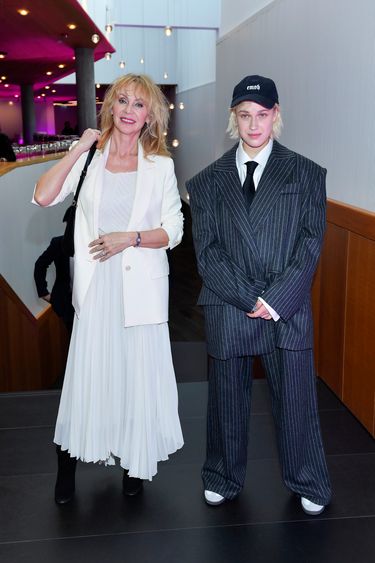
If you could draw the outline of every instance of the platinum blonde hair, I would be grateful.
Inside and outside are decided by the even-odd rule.
[[[229,133],[230,138],[235,139],[239,139],[239,134],[237,122],[236,111],[235,112],[237,106],[233,107],[235,108],[230,108],[229,111],[230,112],[228,126],[225,132]],[[280,137],[283,125],[280,107],[279,104],[274,104],[278,111],[276,119],[273,125],[272,134],[272,138],[277,139]]]

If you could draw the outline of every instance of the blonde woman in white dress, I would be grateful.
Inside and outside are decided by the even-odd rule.
[[[75,472],[77,460],[112,465],[117,458],[124,469],[123,493],[132,496],[142,490],[144,479],[151,480],[157,472],[157,463],[183,446],[183,439],[179,420],[177,391],[171,355],[168,325],[168,261],[165,249],[178,245],[182,236],[183,219],[173,164],[165,144],[165,135],[169,112],[167,103],[159,88],[147,76],[129,74],[116,80],[107,91],[101,110],[101,131],[88,128],[67,155],[40,178],[35,189],[34,202],[42,206],[56,205],[75,190],[90,147],[97,140],[98,145],[80,193],[76,215],[73,299],[75,318],[54,438],[58,456],[58,472],[54,498],[59,505],[68,502],[73,498],[75,490]]]

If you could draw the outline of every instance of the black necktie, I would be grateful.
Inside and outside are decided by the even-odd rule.
[[[249,161],[245,163],[247,168],[247,174],[243,186],[243,190],[247,208],[249,210],[255,195],[255,187],[253,177],[254,172],[258,164],[257,162],[253,161]]]

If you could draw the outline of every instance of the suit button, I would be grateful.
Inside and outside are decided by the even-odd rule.
[[[131,266],[129,265],[128,264],[125,268],[126,271],[130,271],[131,270]]]

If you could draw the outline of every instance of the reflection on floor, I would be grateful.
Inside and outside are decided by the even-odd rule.
[[[248,470],[245,490],[236,500],[218,507],[209,507],[203,502],[200,470],[205,448],[205,417],[207,382],[179,383],[180,411],[186,445],[167,462],[159,463],[159,473],[152,483],[146,483],[142,495],[125,499],[121,493],[121,470],[117,467],[108,468],[81,463],[78,469],[76,498],[71,504],[61,507],[54,505],[55,455],[51,442],[59,395],[58,391],[0,396],[0,561],[4,563],[76,563],[80,562],[144,563],[375,563],[375,442],[323,384],[319,382],[319,400],[323,432],[334,490],[333,504],[319,517],[309,517],[302,513],[297,499],[284,488],[280,477],[266,381],[254,382]]]

